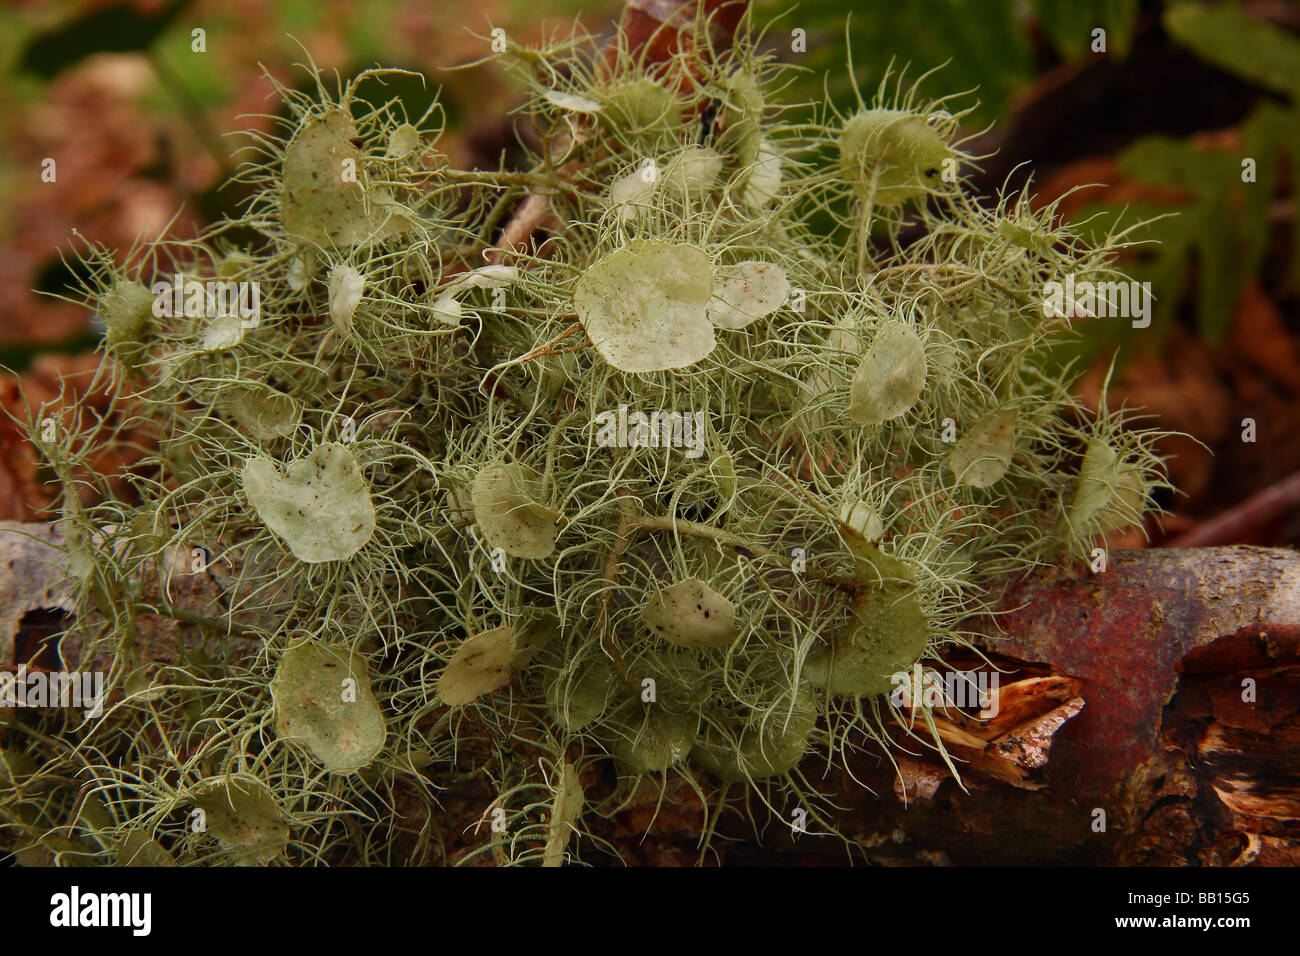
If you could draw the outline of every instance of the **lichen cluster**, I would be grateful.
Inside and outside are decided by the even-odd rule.
[[[1043,313],[1042,286],[1068,273],[1109,282],[1120,238],[1093,249],[1020,193],[986,205],[969,194],[957,115],[889,78],[851,115],[781,101],[786,72],[746,30],[724,51],[702,30],[668,63],[649,63],[619,36],[603,50],[583,34],[501,54],[528,89],[517,121],[532,128],[533,162],[525,171],[455,170],[439,148],[440,118],[358,98],[360,78],[309,94],[281,89],[287,108],[272,133],[257,134],[242,179],[256,190],[244,213],[191,241],[156,240],[120,259],[90,246],[87,301],[106,325],[104,380],[118,398],[105,423],[67,412],[51,442],[33,409],[32,436],[66,489],[59,518],[79,599],[67,666],[108,670],[111,698],[98,719],[63,710],[9,720],[0,731],[2,837],[28,861],[341,864],[492,860],[554,864],[606,851],[597,827],[637,788],[687,785],[709,806],[702,846],[727,805],[761,820],[806,808],[810,831],[833,832],[835,816],[819,790],[829,771],[901,746],[934,746],[888,698],[893,675],[953,644],[1003,583],[1035,565],[1091,552],[1100,533],[1139,522],[1163,479],[1149,436],[1126,429],[1121,412],[1088,415],[1044,363],[1069,324]],[[157,281],[257,283],[258,315],[202,308],[158,311]],[[122,495],[94,467],[100,449],[127,434],[152,436]],[[483,794],[475,830],[448,829],[446,799]],[[502,228],[540,208],[531,229],[503,248]]]

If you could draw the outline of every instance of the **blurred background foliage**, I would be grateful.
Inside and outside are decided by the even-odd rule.
[[[1133,237],[1159,241],[1135,248],[1125,268],[1151,286],[1158,300],[1152,328],[1134,331],[1124,320],[1083,324],[1080,345],[1060,357],[1089,363],[1085,399],[1093,399],[1118,348],[1117,399],[1146,407],[1159,425],[1189,432],[1202,442],[1171,442],[1175,479],[1184,492],[1169,534],[1300,469],[1300,246],[1294,236],[1296,161],[1300,148],[1300,9],[1293,0],[801,0],[754,0],[773,52],[802,68],[789,90],[794,99],[817,100],[825,89],[842,112],[855,108],[846,49],[863,95],[869,98],[890,65],[914,77],[939,66],[920,87],[930,97],[966,92],[952,107],[973,106],[966,124],[982,160],[973,181],[986,194],[1030,183],[1037,204],[1061,199],[1060,214],[1087,231],[1152,220]],[[33,396],[56,395],[62,376],[86,367],[98,335],[84,311],[37,293],[66,291],[72,279],[60,256],[73,231],[118,250],[167,226],[184,235],[237,206],[242,195],[223,184],[239,142],[230,132],[267,126],[277,106],[263,70],[287,86],[301,84],[293,65],[306,57],[345,76],[379,63],[418,71],[429,77],[388,86],[415,113],[423,112],[439,86],[449,131],[444,147],[458,165],[487,166],[513,162],[515,92],[493,64],[468,72],[445,69],[484,56],[493,26],[528,44],[579,19],[591,30],[608,31],[621,5],[613,0],[481,0],[42,0],[0,8],[0,249],[0,363],[18,375]],[[0,431],[0,517],[28,517],[41,500],[30,452],[16,435]],[[1300,540],[1300,524],[1290,518],[1262,533],[1264,540]],[[18,377],[0,381],[0,406],[15,408]],[[1241,441],[1241,421],[1249,416],[1259,425],[1256,443]],[[45,158],[57,160],[57,183],[40,180]],[[806,50],[792,50],[795,30],[806,36]],[[195,52],[194,29],[203,29],[204,52]]]
[[[842,110],[854,103],[851,82],[845,69],[845,45],[839,41],[847,34],[860,78],[878,77],[891,61],[925,70],[944,64],[943,71],[922,87],[933,96],[978,90],[979,103],[971,118],[978,126],[1005,120],[1015,95],[1031,84],[1041,69],[1043,52],[1063,62],[1087,55],[1093,28],[1106,29],[1110,54],[1124,58],[1130,49],[1138,11],[1138,0],[993,0],[979,4],[964,0],[937,0],[915,3],[890,3],[885,0],[851,3],[840,0],[805,0],[794,7],[779,0],[760,0],[755,9],[772,19],[784,12],[791,29],[799,26],[815,34],[806,56],[798,61],[818,74],[815,83],[807,84],[804,92],[811,97],[820,93],[822,72],[829,75],[828,90]]]

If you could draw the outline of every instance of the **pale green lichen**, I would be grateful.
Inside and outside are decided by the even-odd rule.
[[[537,482],[536,475],[524,466],[517,464],[494,464],[481,471],[474,479],[471,492],[475,519],[489,547],[502,549],[506,554],[516,557],[540,559],[548,557],[555,550],[560,514],[534,500],[532,494]]]
[[[838,138],[841,172],[856,192],[881,205],[896,205],[921,198],[942,186],[946,161],[953,159],[954,154],[943,136],[924,117],[907,110],[875,108],[857,113],[846,122]]]
[[[914,330],[904,322],[890,321],[880,326],[850,385],[848,410],[850,419],[857,424],[877,424],[899,417],[911,409],[923,391],[927,372],[927,363],[923,344]]]
[[[283,739],[301,741],[326,768],[333,772],[352,772],[369,764],[382,749],[386,735],[384,718],[371,686],[368,663],[363,657],[338,646],[306,644],[291,649],[285,653],[270,684],[276,715],[276,731]]]
[[[279,857],[288,844],[289,826],[271,789],[255,777],[242,775],[208,781],[196,788],[192,796],[193,806],[202,813],[200,830],[213,836],[233,863],[244,865],[265,864]]]
[[[471,636],[460,645],[444,669],[437,682],[438,696],[442,703],[452,707],[462,706],[482,696],[506,686],[510,682],[516,654],[512,629],[504,626]]]
[[[34,408],[30,434],[63,489],[58,507],[84,665],[111,665],[113,703],[101,720],[0,729],[0,825],[22,862],[293,863],[570,862],[607,849],[598,832],[622,801],[678,783],[710,804],[702,846],[739,811],[755,823],[799,805],[827,833],[836,814],[816,777],[851,778],[857,752],[884,746],[895,677],[965,639],[965,622],[1027,567],[1089,553],[1103,533],[1142,522],[1164,484],[1152,434],[1127,429],[1123,413],[1082,409],[1050,358],[1070,329],[1042,311],[1043,282],[1071,273],[1110,280],[1120,236],[1091,247],[1023,193],[985,203],[970,193],[957,114],[888,78],[847,117],[826,104],[798,119],[783,100],[782,71],[745,28],[726,52],[702,31],[689,78],[648,62],[620,35],[598,56],[583,36],[501,55],[528,90],[519,111],[545,135],[524,170],[455,170],[439,147],[441,115],[359,98],[371,70],[331,90],[313,68],[311,95],[284,87],[286,130],[260,134],[243,177],[252,197],[244,213],[189,240],[158,240],[126,261],[86,243],[84,302],[102,314],[111,357],[84,395],[108,392],[155,447],[128,476],[98,474],[115,434],[72,400],[52,439]],[[177,275],[259,283],[260,318],[154,314],[153,282]],[[504,217],[545,198],[545,247],[502,244]],[[175,641],[146,645],[159,617],[178,618]]]
[[[243,470],[243,488],[256,512],[270,529],[283,539],[295,556],[307,563],[347,560],[369,541],[375,529],[375,513],[369,490],[353,455],[345,446],[332,443],[322,445],[305,457],[291,461],[282,472],[272,460],[258,457],[249,460]]]
[[[699,579],[692,577],[660,589],[650,596],[643,610],[643,617],[651,632],[672,644],[683,647],[696,648],[725,646],[740,636],[735,623],[735,611],[730,601]]]
[[[650,372],[684,368],[707,356],[716,345],[708,308],[713,290],[713,272],[706,254],[691,245],[635,240],[591,266],[578,282],[573,295],[573,307],[597,351],[614,367],[626,372]]]

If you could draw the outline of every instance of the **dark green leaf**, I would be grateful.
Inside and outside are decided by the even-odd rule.
[[[181,12],[191,4],[192,0],[179,0],[158,14],[144,15],[131,6],[123,4],[95,10],[33,38],[24,50],[19,60],[19,70],[49,79],[65,69],[96,53],[109,52],[119,53],[147,50]]]

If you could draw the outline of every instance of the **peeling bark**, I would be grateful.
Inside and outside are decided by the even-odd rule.
[[[1017,721],[1078,686],[1080,708],[1066,702],[1044,710],[1033,730],[1006,735],[998,752],[1016,766],[1043,770],[1038,790],[1007,786],[978,761],[969,761],[962,774],[969,793],[952,780],[922,787],[935,768],[931,760],[907,771],[918,784],[899,786],[909,801],[850,798],[853,818],[867,821],[855,835],[868,840],[901,827],[909,837],[899,852],[912,856],[939,849],[957,863],[1104,863],[1159,865],[1288,864],[1300,862],[1300,555],[1284,549],[1234,548],[1113,552],[1107,572],[1095,575],[1084,569],[1047,569],[1010,591],[996,630],[986,623],[980,644],[1000,667],[1052,676],[1011,681],[1016,695],[993,723]]]

